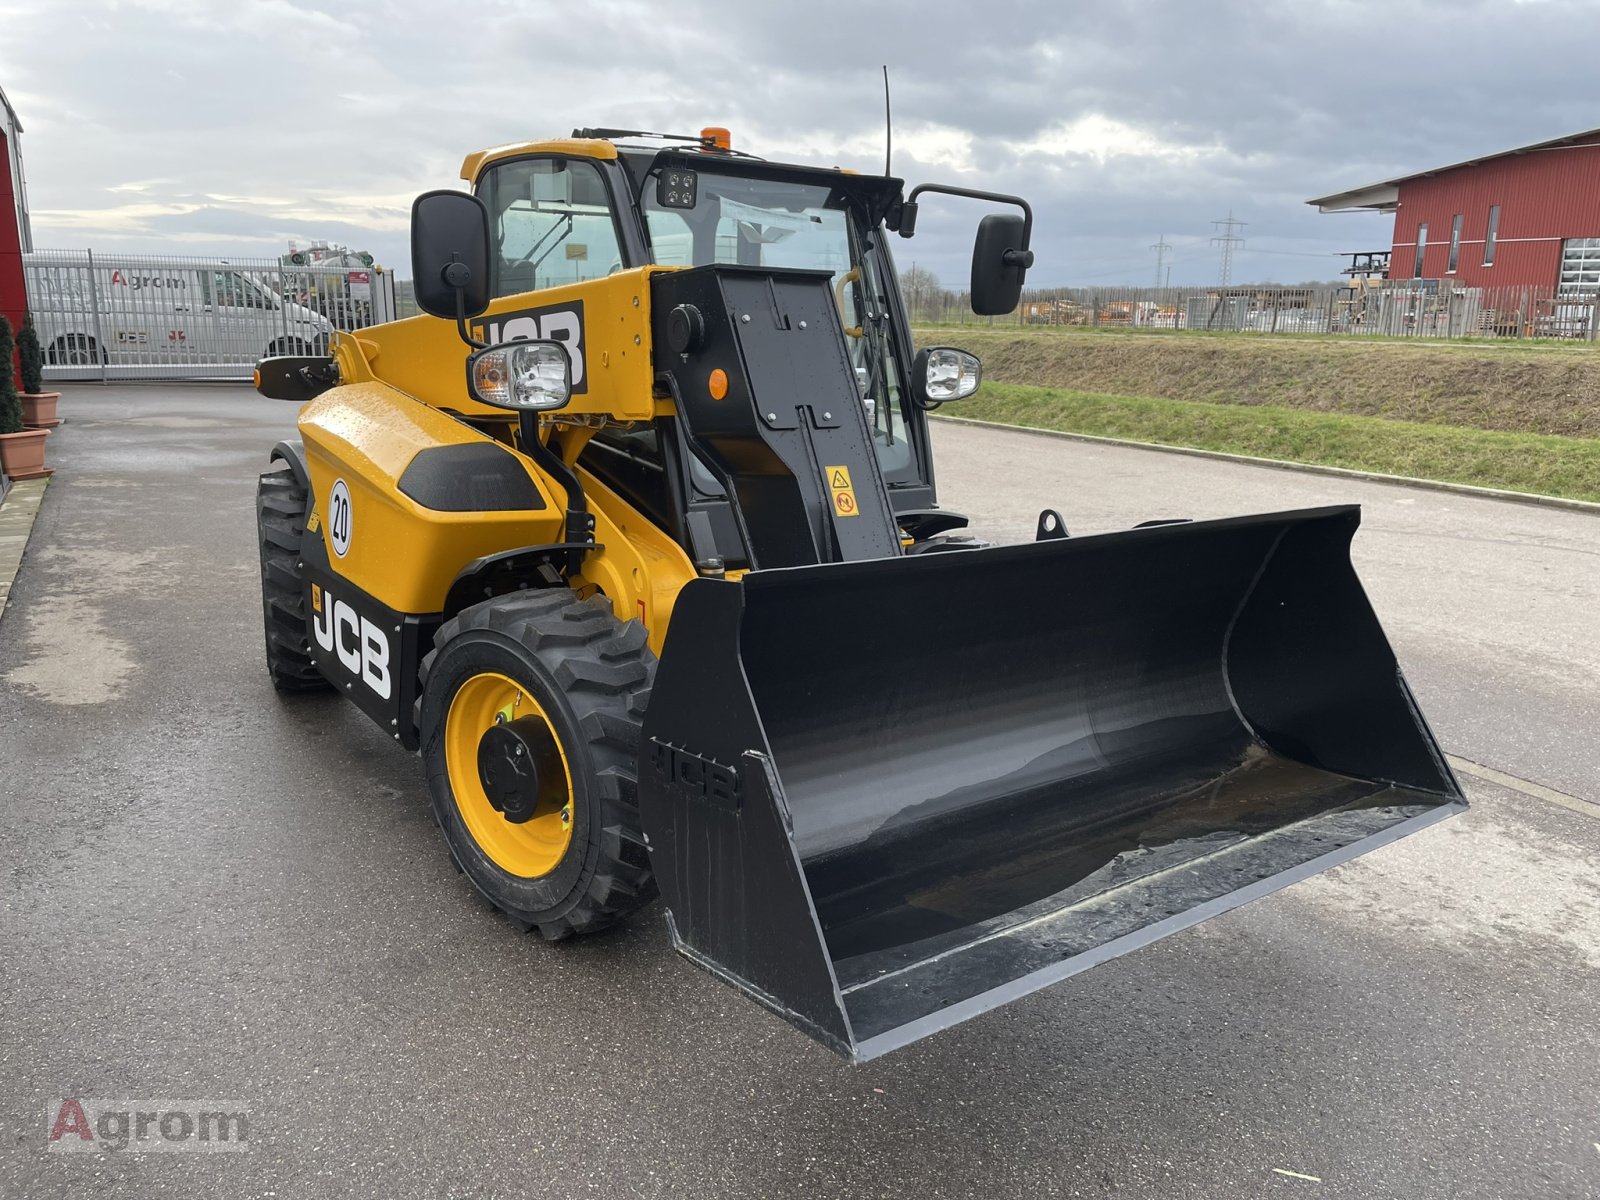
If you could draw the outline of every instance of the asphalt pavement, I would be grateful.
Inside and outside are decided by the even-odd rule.
[[[294,409],[234,386],[69,387],[49,453],[57,467],[0,629],[0,1197],[894,1196],[1576,1198],[1600,1195],[1600,638],[1600,517],[992,430],[937,427],[942,499],[1001,540],[1030,538],[1039,506],[1057,506],[1080,533],[1142,521],[1355,501],[1366,507],[1356,562],[1423,706],[1448,752],[1512,777],[1509,788],[1466,777],[1471,813],[884,1058],[853,1069],[672,954],[657,906],[611,934],[555,945],[514,932],[451,869],[416,762],[337,696],[280,700],[263,669],[252,491],[271,444],[292,430]],[[62,1098],[247,1111],[249,1148],[240,1153],[63,1153],[45,1148]]]

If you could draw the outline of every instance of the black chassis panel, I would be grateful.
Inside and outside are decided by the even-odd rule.
[[[432,647],[434,635],[442,621],[441,614],[404,614],[392,610],[332,571],[321,535],[308,531],[302,543],[302,568],[312,625],[307,631],[308,650],[320,672],[386,732],[408,750],[419,749],[419,733],[415,721],[421,658]]]

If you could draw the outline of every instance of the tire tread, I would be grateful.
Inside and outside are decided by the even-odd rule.
[[[270,678],[277,691],[288,693],[323,691],[331,687],[309,655],[310,628],[303,579],[299,566],[299,552],[309,505],[308,493],[289,469],[268,472],[259,477],[257,496],[257,519],[261,566],[266,659]]]

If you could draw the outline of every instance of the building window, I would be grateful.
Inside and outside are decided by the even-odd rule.
[[[1447,266],[1447,273],[1452,274],[1457,271],[1463,222],[1463,214],[1456,214],[1453,219]]]
[[[1558,296],[1594,295],[1600,292],[1600,238],[1578,238],[1564,240],[1558,286]]]
[[[1425,252],[1427,243],[1428,227],[1426,223],[1421,223],[1418,227],[1415,246],[1415,258],[1413,278],[1419,279],[1423,278],[1423,269]]]
[[[1499,219],[1501,210],[1499,205],[1490,206],[1485,244],[1483,266],[1494,266]]]

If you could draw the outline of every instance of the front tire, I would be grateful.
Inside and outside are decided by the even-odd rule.
[[[565,587],[492,599],[464,610],[440,629],[423,664],[419,722],[424,763],[436,816],[457,865],[481,893],[521,928],[536,927],[550,941],[599,930],[624,918],[657,895],[639,822],[636,776],[639,732],[655,664],[642,625],[618,622],[604,598],[581,600]]]

